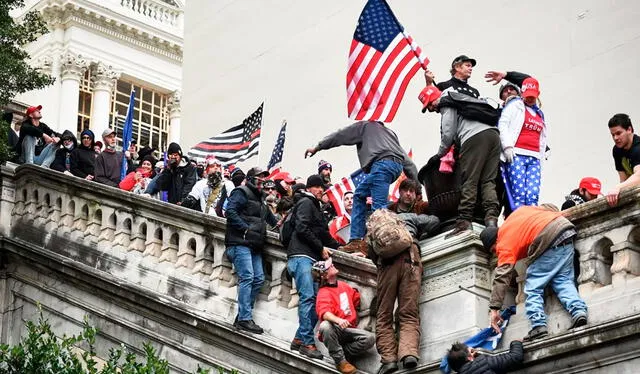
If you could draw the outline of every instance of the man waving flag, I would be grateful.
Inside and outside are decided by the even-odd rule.
[[[350,118],[358,120],[370,120],[388,122],[393,120],[409,82],[421,66],[425,71],[429,61],[398,21],[385,0],[368,0],[359,18],[350,48],[346,83],[347,87],[348,113]]]

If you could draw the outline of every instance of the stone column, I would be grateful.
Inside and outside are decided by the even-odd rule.
[[[168,101],[169,119],[170,120],[169,127],[169,142],[173,142],[180,143],[181,127],[181,108],[180,104],[181,100],[181,93],[178,89],[171,94]]]
[[[67,52],[61,56],[61,95],[59,121],[58,128],[60,131],[68,129],[74,132],[77,127],[77,119],[79,95],[79,89],[80,81],[88,66],[87,62],[82,56],[69,52]]]
[[[109,127],[109,117],[112,92],[115,82],[119,78],[120,73],[116,71],[110,66],[108,66],[101,62],[99,62],[92,66],[92,81],[93,95],[91,115],[91,127],[97,139],[101,137],[102,132]]]

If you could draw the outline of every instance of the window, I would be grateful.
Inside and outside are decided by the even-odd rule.
[[[90,118],[91,114],[92,98],[91,73],[89,68],[85,73],[80,82],[80,90],[78,107],[77,128],[77,137],[79,138],[81,132],[85,129],[90,128]]]
[[[131,90],[135,90],[133,121],[133,130],[132,139],[137,140],[139,148],[150,146],[159,151],[165,150],[167,146],[168,133],[169,127],[169,120],[167,107],[168,103],[169,95],[161,93],[150,88],[145,87],[123,80],[118,80],[113,92],[112,101],[112,107],[110,117],[110,123],[115,127],[119,142],[121,142],[123,127],[126,118]]]

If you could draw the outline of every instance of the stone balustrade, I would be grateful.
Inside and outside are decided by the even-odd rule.
[[[109,278],[117,287],[137,293],[154,295],[155,302],[168,305],[173,310],[188,310],[200,319],[194,324],[214,323],[225,328],[226,339],[241,340],[263,355],[309,372],[326,372],[332,366],[326,362],[307,360],[287,349],[297,325],[297,293],[286,272],[286,255],[274,235],[270,235],[264,253],[266,280],[255,309],[256,322],[265,327],[266,334],[252,340],[229,327],[236,313],[236,276],[224,253],[225,220],[30,165],[16,168],[3,167],[0,207],[0,231],[16,256],[34,251],[49,256],[65,266],[76,264]],[[640,229],[640,188],[622,192],[619,206],[611,208],[602,198],[573,208],[566,212],[578,229],[576,244],[580,262],[579,289],[589,308],[589,326],[569,332],[570,319],[552,294],[547,297],[550,337],[527,345],[526,373],[570,372],[579,365],[586,372],[603,373],[613,368],[633,367],[640,344],[628,342],[640,334]],[[478,238],[482,226],[476,226],[473,231],[445,241],[442,235],[422,241],[423,280],[419,302],[422,328],[420,373],[436,373],[439,360],[453,341],[465,339],[488,325],[488,303],[495,260],[485,252]],[[360,327],[373,330],[372,308],[375,304],[376,269],[368,260],[335,252],[334,260],[344,279],[362,292]],[[520,289],[513,292],[518,312],[511,320],[503,342],[523,337],[530,328],[524,314],[522,289],[524,266],[518,264]],[[262,371],[268,364],[224,360],[229,366],[250,372]],[[366,360],[357,363],[362,370],[375,371],[377,356],[373,350]],[[607,367],[605,371],[596,371],[598,365]],[[290,372],[281,368],[269,372]]]
[[[143,16],[144,17],[158,23],[169,25],[176,27],[182,27],[183,10],[160,0],[118,0],[121,6]]]

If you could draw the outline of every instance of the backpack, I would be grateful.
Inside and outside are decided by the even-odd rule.
[[[465,118],[483,123],[492,126],[497,126],[501,113],[501,109],[495,108],[488,102],[484,100],[475,98],[455,92],[449,92],[448,96],[443,96],[438,107],[451,107],[457,110],[458,114]]]
[[[405,226],[404,222],[398,215],[387,209],[377,209],[369,218],[366,224],[367,230],[367,234],[366,238],[368,246],[372,249],[378,257],[385,259],[394,257],[410,248],[413,242],[413,238]]]
[[[296,211],[297,203],[291,210],[285,218],[283,223],[280,228],[279,233],[279,239],[286,250],[291,240],[293,233],[295,230],[295,221],[293,217]]]

